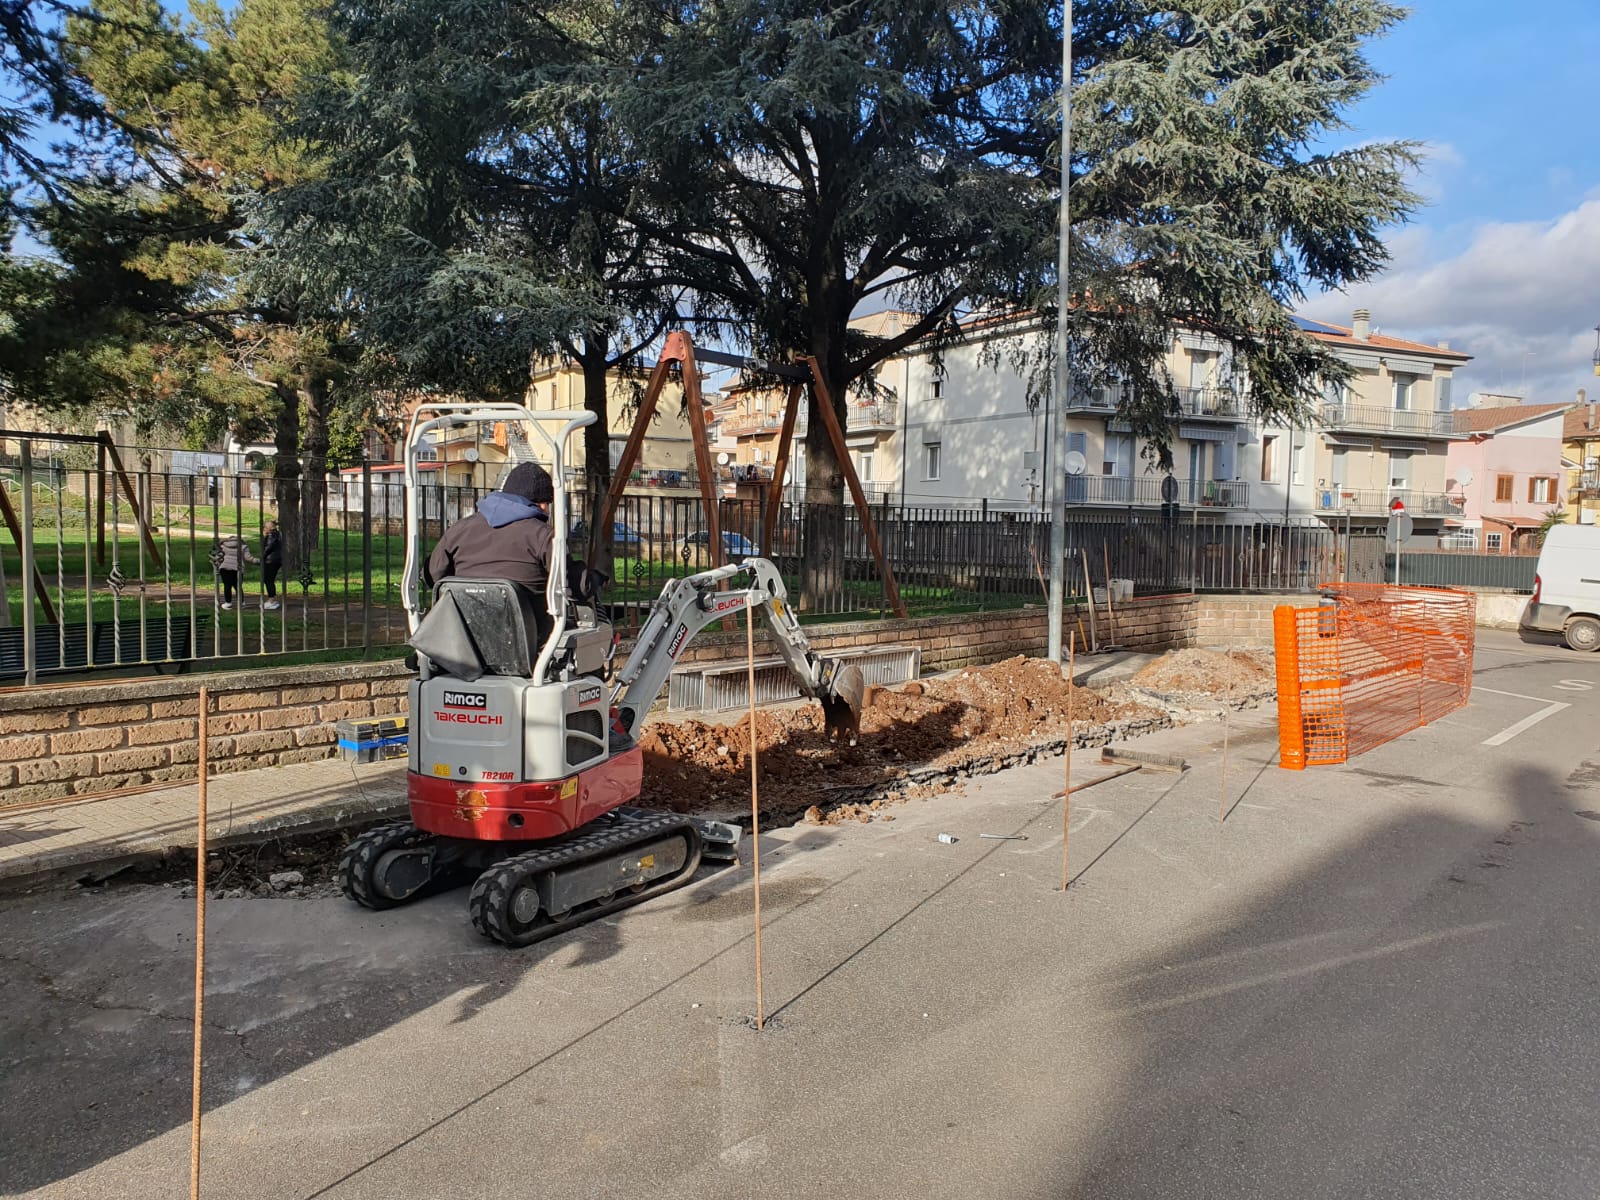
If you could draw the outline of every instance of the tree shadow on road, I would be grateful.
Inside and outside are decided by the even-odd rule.
[[[1458,1195],[1591,1196],[1600,1147],[1593,1096],[1600,1093],[1600,1039],[1594,1032],[1594,930],[1600,926],[1600,891],[1594,887],[1595,836],[1577,816],[1595,797],[1542,769],[1514,768],[1503,781],[1507,816],[1488,825],[1450,812],[1451,797],[1436,795],[1303,866],[1291,880],[1255,898],[1223,927],[1199,932],[1170,951],[1130,959],[1114,978],[1095,983],[1113,1017],[1120,1069],[1088,1145],[1057,1162],[1049,1179],[1022,1181],[1015,1194],[1141,1198],[1154,1195],[1242,1198]],[[1332,805],[1328,778],[1304,802]]]

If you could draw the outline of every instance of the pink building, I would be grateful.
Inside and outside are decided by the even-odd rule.
[[[1561,509],[1565,502],[1562,463],[1563,415],[1574,406],[1568,403],[1528,405],[1517,402],[1513,397],[1479,396],[1476,406],[1454,412],[1454,431],[1467,437],[1447,445],[1447,492],[1464,497],[1462,518],[1450,521],[1440,544],[1465,548],[1471,546],[1485,553],[1533,553],[1538,548],[1534,534],[1552,509]]]

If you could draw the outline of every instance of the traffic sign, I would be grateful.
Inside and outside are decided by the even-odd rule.
[[[1406,512],[1405,506],[1403,500],[1397,497],[1390,502],[1389,509],[1391,514],[1400,515]]]
[[[1392,509],[1387,525],[1386,534],[1386,545],[1391,549],[1410,541],[1413,531],[1413,518],[1403,510],[1403,506],[1398,509]]]

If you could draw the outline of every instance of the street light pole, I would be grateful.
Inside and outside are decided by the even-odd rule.
[[[1048,599],[1048,652],[1051,659],[1060,662],[1063,658],[1065,526],[1065,495],[1066,411],[1070,378],[1069,297],[1069,244],[1070,222],[1069,198],[1071,149],[1072,0],[1065,0],[1063,19],[1063,71],[1061,101],[1061,179],[1059,205],[1058,296],[1051,436],[1049,453],[1051,508],[1050,565]]]

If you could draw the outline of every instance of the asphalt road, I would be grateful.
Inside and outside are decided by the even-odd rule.
[[[1060,894],[1061,760],[991,776],[965,794],[904,805],[890,824],[781,831],[762,839],[766,1031],[755,1033],[749,868],[709,875],[689,889],[524,953],[481,945],[466,922],[460,893],[380,916],[331,900],[215,902],[209,931],[204,1195],[276,1198],[747,1197],[1584,1197],[1600,1192],[1600,659],[1481,632],[1473,705],[1340,768],[1281,772],[1268,712],[1232,722],[1225,792],[1218,725],[1190,727],[1139,743],[1190,757],[1186,775],[1134,774],[1081,793],[1072,806],[1071,890]],[[124,888],[93,894],[43,893],[0,902],[0,1188],[46,1197],[181,1196],[187,1181],[193,912],[168,889]],[[979,832],[1027,834],[1027,841],[982,841]],[[1101,772],[1079,758],[1080,783]]]

